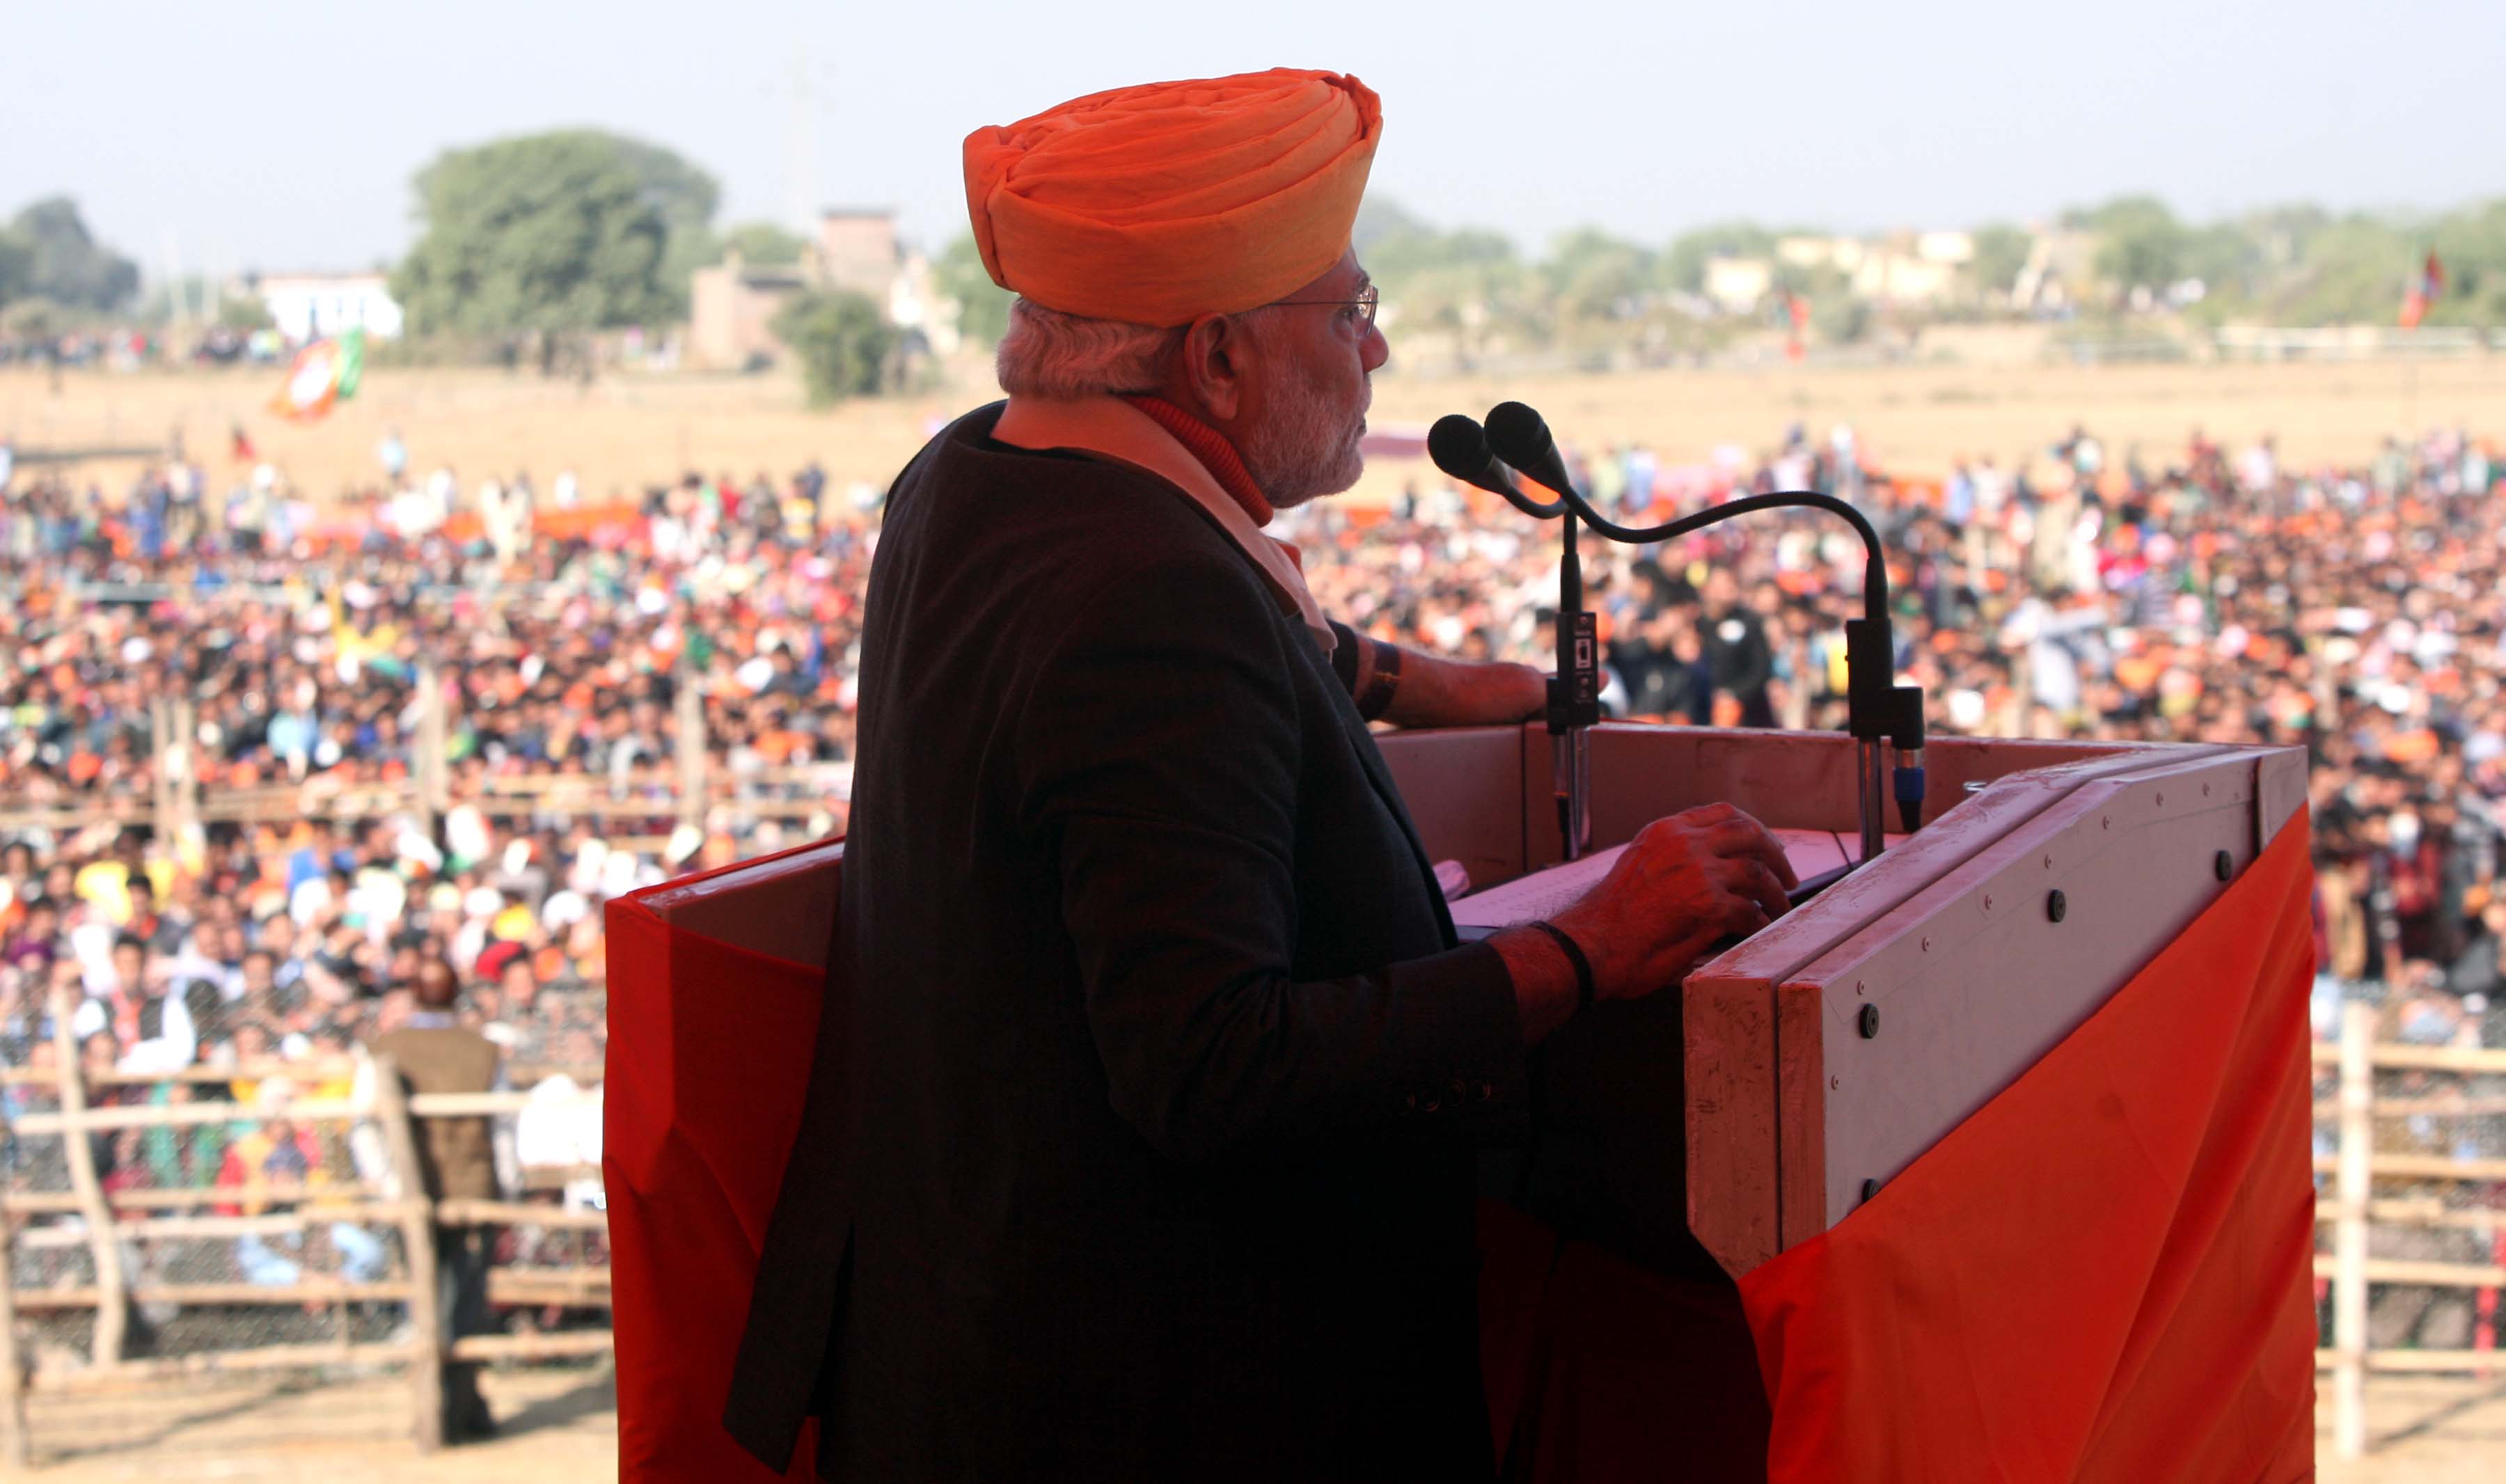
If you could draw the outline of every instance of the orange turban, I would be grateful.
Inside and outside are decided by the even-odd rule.
[[[994,281],[1046,307],[1077,315],[1157,326],[1185,325],[1201,314],[1239,312],[1278,299],[1320,276],[1345,251],[1380,131],[1380,101],[1355,78],[1328,72],[1275,69],[1213,80],[1148,85],[1088,95],[1006,127],[986,126],[967,136],[962,153],[970,214],[982,259]]]

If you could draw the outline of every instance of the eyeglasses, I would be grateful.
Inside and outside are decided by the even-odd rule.
[[[1336,306],[1347,311],[1348,321],[1354,329],[1373,330],[1379,302],[1379,286],[1370,283],[1357,299],[1339,300],[1275,300],[1271,306]]]

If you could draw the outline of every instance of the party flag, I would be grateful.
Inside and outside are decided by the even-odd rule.
[[[2399,319],[2400,327],[2407,329],[2417,328],[2431,305],[2442,293],[2445,285],[2445,272],[2437,256],[2432,249],[2426,256],[2419,276],[2406,294]]]
[[[290,367],[285,384],[270,405],[273,411],[297,421],[315,421],[326,415],[336,403],[352,398],[361,380],[364,337],[362,329],[352,329],[338,336],[315,340],[300,350]]]

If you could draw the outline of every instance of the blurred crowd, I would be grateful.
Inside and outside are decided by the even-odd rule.
[[[0,1058],[13,1109],[44,1109],[60,1056],[77,1057],[104,1102],[233,1101],[239,1121],[91,1139],[108,1187],[350,1177],[345,1143],[301,1126],[236,1164],[255,1104],[342,1092],[352,1050],[407,1020],[421,969],[442,962],[462,984],[461,1016],[499,1043],[516,1084],[565,1093],[599,1079],[606,1019],[602,903],[626,891],[838,830],[850,730],[850,622],[866,568],[875,499],[819,519],[823,477],[807,470],[786,481],[686,478],[621,509],[587,509],[575,535],[535,542],[533,527],[579,505],[562,477],[543,505],[525,474],[455,493],[448,473],[317,506],[264,465],[219,494],[197,466],[174,464],[116,489],[21,470],[0,496],[0,550],[11,557],[0,615]],[[597,1163],[597,1123],[563,1106],[517,1120],[517,1169]],[[11,1150],[19,1185],[62,1189],[57,1141],[28,1141]],[[714,802],[692,811],[681,797],[682,726],[693,721]],[[171,829],[155,826],[161,786],[181,778],[192,807]],[[442,738],[439,807],[426,807],[424,739]]]
[[[2345,999],[2375,1003],[2383,1039],[2506,1047],[2506,897],[2497,876],[2506,814],[2506,601],[2493,577],[2506,563],[2505,466],[2490,446],[2456,431],[2387,442],[2353,464],[2297,468],[2267,440],[2230,450],[2195,432],[2176,449],[2113,448],[2082,428],[2008,463],[1963,458],[1935,481],[1883,478],[1844,427],[1822,439],[1794,428],[1772,457],[1673,470],[1641,447],[1588,450],[1576,477],[1623,524],[1651,525],[1733,494],[1809,488],[1853,499],[1887,544],[1900,673],[1929,696],[1931,726],[1944,733],[2305,746],[2309,751],[2318,897],[2317,1031],[2328,1035]],[[1587,603],[1598,612],[1613,714],[1729,724],[1840,727],[1844,710],[1844,619],[1858,615],[1863,552],[1841,521],[1805,512],[1761,513],[1651,548],[1584,544]],[[1476,656],[1550,662],[1557,550],[1512,513],[1442,487],[1404,491],[1388,522],[1360,529],[1309,509],[1283,517],[1323,606],[1382,637]]]
[[[877,531],[877,490],[831,491],[816,470],[740,479],[692,475],[619,506],[588,508],[565,476],[543,498],[525,474],[466,486],[448,470],[418,477],[393,438],[377,487],[317,507],[262,465],[221,494],[200,468],[175,464],[116,489],[21,470],[0,500],[0,543],[16,575],[0,618],[0,1058],[21,1067],[54,1054],[49,996],[70,994],[76,1055],[130,1074],[335,1055],[395,1023],[419,964],[442,959],[466,985],[466,1012],[523,1061],[588,1066],[600,1058],[601,903],[626,890],[841,828],[860,597]],[[1856,500],[1888,543],[1902,672],[1927,691],[1939,731],[2306,745],[2312,757],[2323,1015],[2353,994],[2373,998],[2393,1039],[2506,1045],[2506,895],[2496,888],[2506,789],[2500,467],[2475,439],[2439,432],[2335,468],[2287,465],[2270,443],[2110,449],[2082,428],[2010,461],[1961,460],[1940,479],[1893,478],[1843,429],[1790,432],[1763,456],[1670,468],[1645,447],[1583,449],[1578,477],[1624,523],[1651,523],[1738,492],[1813,487]],[[1862,553],[1841,523],[1806,512],[1761,515],[1651,548],[1586,547],[1589,600],[1600,615],[1613,714],[1744,725],[1835,726],[1843,715],[1843,619],[1857,611]],[[1380,637],[1458,655],[1548,662],[1557,547],[1511,512],[1437,483],[1405,488],[1384,511],[1324,501],[1280,516],[1324,607]],[[180,698],[186,772],[202,801],[277,793],[280,809],[218,811],[158,832],[131,819],[161,783],[151,703]],[[700,698],[702,758],[726,792],[693,819],[675,796],[683,692]],[[422,736],[444,737],[446,809],[415,808]],[[593,783],[563,800],[529,788],[554,777]]]

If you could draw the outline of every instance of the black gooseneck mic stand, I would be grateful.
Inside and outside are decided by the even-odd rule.
[[[1817,508],[1845,518],[1865,545],[1864,617],[1846,621],[1848,732],[1856,739],[1861,863],[1876,858],[1884,845],[1886,745],[1898,752],[1892,792],[1907,831],[1917,829],[1924,795],[1922,697],[1918,688],[1893,686],[1894,657],[1883,549],[1868,519],[1844,500],[1805,490],[1749,496],[1652,527],[1629,528],[1605,518],[1575,491],[1544,418],[1526,405],[1509,402],[1491,409],[1485,429],[1459,413],[1443,419],[1430,431],[1430,456],[1450,477],[1499,494],[1535,518],[1561,517],[1565,522],[1565,553],[1558,627],[1559,678],[1552,682],[1549,730],[1567,739],[1560,751],[1561,818],[1589,829],[1589,779],[1582,731],[1598,721],[1597,684],[1589,715],[1560,700],[1575,693],[1568,663],[1590,657],[1590,677],[1598,677],[1591,616],[1583,613],[1574,531],[1578,521],[1618,542],[1642,545],[1666,540],[1765,508]],[[1514,485],[1508,465],[1557,492],[1556,502],[1534,502]],[[1567,856],[1573,860],[1590,836],[1569,831]],[[1570,601],[1578,621],[1569,625]]]
[[[1477,421],[1454,413],[1432,426],[1428,442],[1431,457],[1448,475],[1499,495],[1536,520],[1562,519],[1560,591],[1555,618],[1556,675],[1547,682],[1546,725],[1555,742],[1553,783],[1564,861],[1575,861],[1589,852],[1591,842],[1589,729],[1601,720],[1596,618],[1585,609],[1577,536],[1578,516],[1563,498],[1543,503],[1526,495],[1490,452],[1486,436]]]

